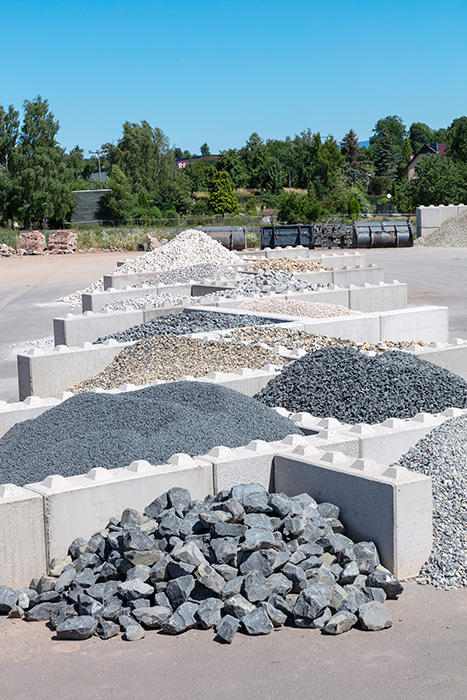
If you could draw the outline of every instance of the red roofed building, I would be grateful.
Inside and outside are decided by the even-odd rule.
[[[417,166],[424,157],[431,154],[445,156],[446,144],[439,143],[437,142],[432,142],[424,145],[413,157],[409,164],[406,166],[405,171],[407,174],[409,179],[413,179],[417,177],[416,168]]]

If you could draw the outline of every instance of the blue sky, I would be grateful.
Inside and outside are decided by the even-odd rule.
[[[61,125],[59,140],[66,149],[78,144],[86,150],[119,138],[123,121],[146,121],[163,129],[172,143],[196,152],[205,140],[213,152],[242,145],[254,130],[264,138],[282,138],[308,128],[340,139],[350,127],[357,131],[360,141],[368,138],[378,117],[399,113],[407,123],[423,120],[434,127],[446,126],[456,117],[467,113],[467,0],[398,0],[374,2],[369,0],[249,1],[140,0],[126,1],[0,0],[2,59],[0,66],[0,104],[20,107],[24,98],[46,97]]]

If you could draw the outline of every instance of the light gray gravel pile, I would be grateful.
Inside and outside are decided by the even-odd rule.
[[[268,299],[257,297],[239,303],[238,308],[253,311],[260,311],[316,318],[335,317],[354,315],[361,315],[363,312],[354,311],[340,305],[313,302],[288,299]]]
[[[136,391],[111,395],[91,392],[73,397],[33,419],[14,425],[0,440],[0,483],[13,483],[20,485],[41,480],[52,473],[67,476],[85,473],[93,467],[115,468],[127,465],[134,460],[144,459],[155,465],[164,463],[173,453],[204,454],[217,445],[237,447],[258,439],[269,441],[279,440],[290,434],[303,434],[294,424],[253,399],[237,392],[214,384],[184,381],[165,384]]]
[[[433,493],[433,544],[431,556],[420,572],[426,581],[437,587],[445,589],[460,587],[467,585],[467,460],[467,414],[450,420],[433,430],[397,462],[400,466],[431,476]]]
[[[409,418],[420,412],[437,413],[449,407],[467,407],[467,382],[460,377],[408,353],[392,351],[373,356],[364,355],[353,348],[332,347],[312,352],[285,367],[279,375],[270,380],[264,389],[256,395],[257,399],[270,406],[280,406],[295,412],[310,412],[313,416],[333,417],[345,423],[379,423],[390,417]]]
[[[107,304],[102,311],[122,311],[137,310],[149,308],[159,308],[169,306],[185,305],[190,303],[193,298],[180,295],[166,294],[158,295],[151,295],[133,298],[129,297]],[[199,305],[200,299],[198,296],[197,302]]]
[[[78,537],[70,544],[68,557],[53,563],[57,576],[33,579],[28,587],[17,591],[5,586],[0,587],[0,612],[18,618],[49,621],[58,639],[79,640],[96,635],[105,640],[122,633],[129,642],[145,637],[145,630],[160,629],[164,634],[176,635],[193,628],[212,629],[218,642],[231,643],[237,631],[255,636],[268,634],[286,624],[301,628],[313,628],[332,635],[345,633],[357,624],[363,630],[378,631],[392,626],[391,616],[383,601],[396,597],[404,590],[399,581],[380,565],[375,543],[367,541],[354,542],[344,535],[338,507],[330,503],[318,503],[306,493],[291,497],[280,493],[268,493],[262,485],[240,484],[200,501],[193,501],[188,490],[174,487],[151,502],[142,514],[132,509],[125,509],[120,518],[112,517],[106,528],[86,541]]]
[[[428,235],[424,235],[415,241],[415,245],[429,247],[467,247],[467,214],[459,217],[454,217],[444,222],[440,228]]]
[[[163,284],[168,285],[193,281],[202,282],[206,280],[235,280],[239,278],[239,273],[232,267],[224,267],[210,263],[198,264],[163,272],[151,279],[145,280],[145,282],[131,285],[132,288],[138,288],[143,286],[143,284]]]
[[[145,339],[167,334],[182,335],[201,332],[217,331],[232,328],[239,328],[263,323],[268,324],[281,321],[247,314],[238,314],[204,311],[189,311],[185,310],[180,313],[157,317],[146,323],[134,326],[126,330],[105,336],[94,342],[101,343],[110,338],[123,342]]]
[[[165,245],[136,258],[127,260],[116,270],[114,274],[125,274],[139,272],[153,272],[157,274],[167,271],[200,264],[210,264],[221,267],[228,267],[242,263],[242,259],[234,252],[228,250],[204,232],[194,229],[188,229],[183,231]]]

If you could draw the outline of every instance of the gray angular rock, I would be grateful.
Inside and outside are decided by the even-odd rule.
[[[332,585],[330,589],[329,605],[332,610],[336,611],[340,610],[344,602],[348,600],[349,594],[342,586],[336,583],[337,584]]]
[[[73,581],[75,585],[82,587],[87,587],[92,586],[95,582],[95,577],[92,571],[89,567],[83,569],[75,576]]]
[[[239,571],[235,567],[225,564],[212,564],[213,568],[223,577],[225,581],[229,581],[237,577]]]
[[[221,640],[229,644],[231,644],[236,633],[241,623],[240,620],[230,615],[225,615],[220,621],[216,628],[216,636]]]
[[[36,605],[25,613],[25,620],[30,621],[49,621],[52,614],[60,605],[60,603],[53,603],[47,602]]]
[[[389,572],[377,569],[370,574],[367,579],[367,586],[378,588],[382,588],[385,592],[388,598],[395,598],[402,593],[403,587],[396,577]]]
[[[250,498],[255,497],[267,502],[268,498],[268,494],[266,489],[259,483],[254,482],[249,484],[242,484],[233,486],[231,490],[231,498],[243,505],[245,498]]]
[[[123,549],[128,550],[139,550],[137,551],[151,550],[154,545],[154,538],[141,532],[140,528],[131,527],[123,531],[122,537]]]
[[[358,565],[356,561],[352,561],[345,565],[342,571],[339,580],[339,584],[343,585],[352,583],[359,574],[359,569]]]
[[[291,512],[292,508],[292,502],[290,498],[284,494],[280,493],[276,493],[269,496],[269,504],[272,508],[274,513],[278,515],[280,518],[284,518]]]
[[[267,599],[270,596],[274,589],[274,583],[265,578],[262,574],[252,571],[247,574],[244,579],[243,586],[246,598],[252,603],[263,601]]]
[[[293,617],[312,621],[321,614],[324,609],[329,605],[329,590],[325,585],[319,584],[313,584],[302,590],[297,599],[293,609]]]
[[[72,583],[76,575],[76,571],[74,565],[66,565],[59,576],[56,581],[54,590],[58,593],[61,593],[69,587]]]
[[[166,492],[155,499],[145,508],[144,513],[147,517],[153,519],[157,519],[163,512],[168,506],[168,493]]]
[[[146,628],[153,629],[161,628],[163,624],[173,613],[172,609],[170,607],[156,606],[142,607],[133,609],[132,614],[135,619]]]
[[[96,630],[98,625],[98,620],[92,616],[84,615],[82,616],[74,616],[66,619],[56,627],[56,634],[58,639],[69,640],[83,640],[92,636]]]
[[[13,605],[8,613],[8,618],[13,619],[17,618],[22,618],[24,615],[24,611],[21,607],[17,605]]]
[[[268,553],[272,550],[257,550],[247,554],[242,559],[242,561],[239,567],[241,574],[245,575],[252,571],[256,571],[266,576],[272,575],[274,569],[269,560]]]
[[[178,536],[180,532],[180,528],[182,524],[182,519],[173,513],[167,513],[169,514],[164,514],[160,521],[159,526],[158,532],[160,536],[165,537]],[[142,546],[141,549],[145,549]]]
[[[267,602],[277,609],[282,612],[288,617],[292,614],[292,608],[287,601],[285,597],[275,593],[274,593],[269,597]]]
[[[95,617],[103,612],[104,605],[93,598],[84,593],[80,593],[78,596],[78,611],[79,615],[84,616]]]
[[[127,574],[126,576],[127,580],[133,580],[138,579],[146,583],[149,579],[150,567],[146,565],[139,564],[128,570]]]
[[[226,613],[231,615],[239,619],[242,619],[244,615],[254,610],[255,606],[251,603],[243,596],[240,593],[229,598],[224,601],[224,606]]]
[[[221,620],[221,612],[224,606],[223,602],[216,598],[208,598],[201,602],[196,613],[196,618],[203,629],[208,629],[213,627],[217,627]]]
[[[374,543],[362,541],[355,544],[354,549],[355,554],[360,573],[369,575],[380,565],[380,561],[377,549]]]
[[[222,502],[222,509],[226,511],[231,514],[233,523],[241,523],[245,515],[245,511],[243,507],[239,502],[234,499],[229,499]]]
[[[151,567],[164,558],[165,554],[161,550],[156,547],[145,550],[128,550],[124,552],[124,557],[130,565],[136,566],[141,565],[145,565]]]
[[[114,596],[115,596],[118,590],[118,581],[114,580],[110,580],[105,582],[97,583],[89,587],[86,592],[88,596],[94,598],[101,603],[105,603],[109,600]]]
[[[191,575],[195,572],[196,568],[195,566],[180,561],[176,561],[170,560],[167,566],[167,576],[169,579],[173,579],[186,576]]]
[[[267,601],[262,601],[258,607],[263,608],[267,614],[273,625],[276,628],[280,627],[285,624],[287,619],[287,615]]]
[[[120,630],[120,626],[117,624],[104,618],[99,616],[97,619],[98,623],[96,631],[97,635],[103,640],[109,639],[119,634]]]
[[[142,598],[147,597],[154,593],[154,587],[143,582],[139,579],[135,579],[119,583],[118,588],[118,593],[126,600],[135,600],[138,598]]]
[[[84,551],[87,545],[87,541],[82,537],[76,537],[69,546],[68,551],[72,558],[75,559],[79,557]]]
[[[221,538],[212,538],[210,544],[211,546],[218,564],[230,564],[235,567],[237,566],[237,557],[239,538],[227,537]]]
[[[136,641],[140,639],[144,638],[145,634],[144,628],[140,624],[134,621],[125,627],[124,638],[127,641]]]
[[[293,516],[287,516],[284,520],[284,533],[286,536],[295,538],[302,534],[304,531],[307,523],[306,518],[302,515],[295,515]]]
[[[385,591],[381,588],[365,586],[362,589],[365,594],[369,600],[368,602],[372,600],[382,603],[386,600],[387,597]]]
[[[276,547],[276,541],[272,531],[258,528],[251,528],[244,534],[244,541],[241,546],[244,551],[253,551],[263,549],[273,548]]]
[[[217,537],[243,537],[248,528],[247,526],[241,523],[233,522],[218,522],[214,524],[214,532]]]
[[[171,617],[163,624],[162,630],[166,633],[175,635],[186,631],[196,626],[197,622],[196,613],[199,607],[197,604],[187,601],[178,607]]]
[[[17,604],[18,595],[16,591],[10,587],[2,585],[0,588],[0,613],[9,613],[12,607]]]
[[[172,553],[172,557],[176,560],[192,566],[196,568],[201,564],[207,563],[206,559],[196,543],[192,541],[184,543],[179,549]]]
[[[272,525],[271,520],[268,516],[263,513],[250,513],[246,514],[243,520],[244,524],[251,528],[257,528],[269,530],[273,530],[274,529]]]
[[[258,607],[253,610],[242,617],[241,622],[247,634],[252,635],[265,635],[270,634],[273,630],[273,624],[264,608]]]
[[[36,590],[38,594],[40,594],[54,590],[56,581],[56,579],[50,576],[42,576],[39,580],[36,586]]]
[[[170,604],[173,609],[177,609],[181,604],[187,601],[195,586],[195,578],[190,575],[178,577],[169,581],[165,590],[165,594],[170,602]]]
[[[389,611],[386,606],[376,601],[370,601],[360,606],[358,610],[358,618],[360,626],[365,630],[372,631],[377,631],[388,628],[392,626],[392,618]]]
[[[54,558],[51,562],[48,568],[49,575],[55,577],[59,577],[62,573],[64,569],[72,563],[72,559],[70,555],[65,556],[67,557],[59,558]]]
[[[195,575],[197,579],[204,587],[218,595],[220,595],[225,585],[225,580],[208,564],[202,564],[196,569]]]
[[[334,614],[323,628],[321,632],[331,635],[336,635],[344,633],[350,630],[357,622],[357,617],[353,613],[343,610]]]
[[[283,573],[278,572],[271,575],[267,578],[268,583],[272,585],[272,593],[275,593],[284,596],[291,592],[293,587],[292,581],[286,577]]]
[[[169,600],[165,592],[161,591],[162,592],[157,592],[154,597],[154,601],[155,605],[165,607],[171,607],[170,601]]]
[[[188,508],[190,503],[191,498],[189,491],[183,488],[177,487],[172,487],[167,493],[168,498],[170,505],[174,508],[176,513],[181,517],[183,517],[183,515]]]
[[[311,625],[311,629],[321,629],[328,623],[332,616],[332,612],[330,607],[326,607],[319,617],[314,619]],[[297,620],[295,624],[298,624]]]
[[[308,583],[306,574],[302,569],[295,565],[288,562],[283,568],[282,572],[292,583],[292,591],[298,593],[307,587]]]
[[[237,576],[226,583],[220,595],[223,600],[224,600],[240,593],[243,587],[244,577],[242,576]]]

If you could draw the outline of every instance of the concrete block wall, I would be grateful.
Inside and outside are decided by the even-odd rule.
[[[406,350],[412,353],[421,359],[425,360],[456,374],[467,380],[467,340],[457,338],[451,343],[432,342],[427,346],[411,346]]]
[[[111,288],[102,292],[82,293],[82,311],[101,311],[107,305],[126,298],[138,298],[153,295],[171,294],[185,296],[191,296],[191,291],[192,283],[187,284],[165,285],[144,285],[143,287],[119,289]]]
[[[0,485],[0,585],[6,585],[16,588],[28,586],[31,579],[46,573],[47,565],[44,534],[44,514],[42,497],[28,489],[11,484]]]
[[[263,259],[282,258],[286,257],[290,258],[315,260],[328,267],[335,268],[356,264],[364,265],[366,261],[366,256],[364,252],[351,250],[338,250],[332,251],[329,249],[311,249],[301,246],[287,246],[279,248],[252,249],[239,252],[240,256],[245,259]]]
[[[432,502],[431,479],[400,467],[392,467],[366,459],[354,459],[338,452],[323,452],[310,450],[306,456],[278,455],[274,458],[274,488],[291,496],[305,491],[318,501],[330,501],[340,506],[340,518],[349,536],[356,541],[371,540],[376,543],[382,563],[402,579],[416,575],[430,554],[432,543]]]
[[[448,219],[462,216],[467,213],[467,204],[451,204],[449,205],[441,205],[437,206],[433,205],[416,207],[416,219],[417,237],[430,234],[436,230]]]

